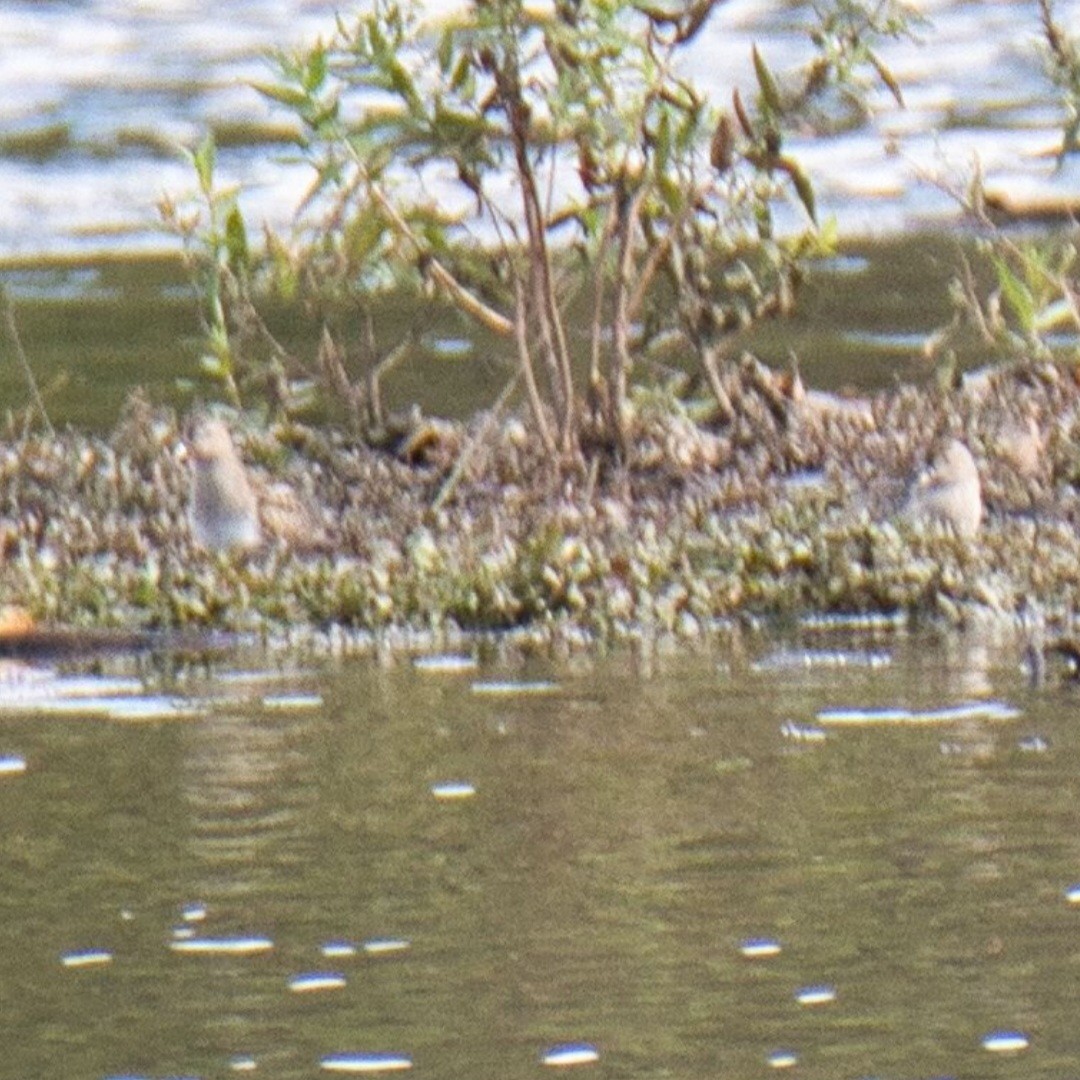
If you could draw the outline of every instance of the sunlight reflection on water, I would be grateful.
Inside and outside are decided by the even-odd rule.
[[[46,124],[63,135],[56,157],[39,160],[0,148],[0,185],[7,195],[0,244],[9,253],[158,248],[167,241],[156,231],[155,199],[164,192],[183,192],[193,183],[184,165],[170,158],[170,144],[192,145],[215,123],[279,135],[287,118],[247,85],[268,76],[267,51],[311,41],[332,29],[335,4],[318,0],[237,0],[126,4],[96,0],[79,4],[0,4],[0,40],[17,43],[0,71],[0,130],[24,138]],[[814,177],[823,213],[838,215],[845,231],[879,235],[911,223],[956,215],[952,200],[936,188],[932,177],[965,169],[977,153],[992,190],[1000,171],[1010,185],[1035,182],[1057,199],[1078,187],[1044,155],[1056,142],[1062,117],[1052,88],[1040,69],[1037,11],[1020,2],[989,5],[934,4],[917,43],[888,40],[876,51],[904,86],[906,109],[899,109],[886,90],[871,95],[871,118],[857,130],[819,140],[793,139],[791,148]],[[796,5],[724,4],[718,8],[684,61],[685,71],[720,102],[738,85],[747,95],[754,86],[750,47],[756,42],[778,73],[809,60],[807,8]],[[249,219],[284,224],[304,192],[309,176],[242,147],[224,148],[219,158],[223,180],[242,184]],[[1056,4],[1058,17],[1068,26],[1078,4]]]
[[[1070,782],[1080,759],[1070,688],[1031,689],[1017,670],[1015,650],[872,631],[834,631],[821,657],[890,655],[890,663],[761,664],[823,644],[818,629],[795,641],[745,641],[734,655],[666,656],[645,676],[628,656],[494,666],[480,660],[475,677],[489,683],[555,683],[559,694],[474,694],[471,680],[419,678],[410,662],[387,668],[366,660],[255,677],[254,665],[175,678],[179,699],[200,703],[198,715],[135,725],[97,713],[93,724],[66,714],[0,711],[0,738],[33,764],[25,779],[0,787],[8,913],[0,925],[0,986],[11,987],[5,1018],[14,1048],[0,1078],[38,1075],[41,1017],[65,1039],[50,1044],[51,1074],[119,1075],[125,1062],[152,1075],[210,1075],[256,1068],[284,1075],[397,1071],[439,1060],[454,1075],[525,1076],[540,1065],[654,1072],[679,1055],[689,1074],[751,1075],[813,1059],[827,1075],[979,1075],[979,1059],[1046,1053],[1072,1031],[1072,1015],[1060,994],[1076,929],[1079,859]],[[806,725],[830,715],[934,717],[934,723],[838,723],[810,753],[791,753],[783,723]],[[423,796],[438,776],[470,775],[484,795],[460,814]],[[943,707],[947,690],[972,662],[991,693],[982,700]],[[1016,717],[1030,735],[1053,742],[1053,753],[1017,754]],[[266,708],[266,696],[317,695],[304,709]],[[942,757],[941,735],[978,756]],[[111,696],[121,675],[100,674]],[[493,717],[514,718],[496,735]]]

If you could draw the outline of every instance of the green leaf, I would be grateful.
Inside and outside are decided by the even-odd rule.
[[[231,270],[238,276],[245,276],[250,268],[250,255],[245,222],[237,205],[234,203],[230,208],[225,220],[225,242],[228,255],[228,263]]]
[[[207,332],[207,343],[217,357],[227,360],[230,355],[230,345],[228,333],[224,319],[224,313],[219,300],[215,299],[211,306],[213,313],[213,320]]]
[[[288,85],[253,82],[252,87],[263,96],[293,109],[297,109],[305,105],[309,99],[309,95],[302,90]]]
[[[420,104],[419,98],[414,81],[405,66],[395,57],[386,57],[384,67],[388,88],[400,95],[414,111]]]
[[[873,51],[868,50],[866,56],[868,61],[889,90],[900,108],[904,108],[904,102],[902,90],[898,81],[889,69]]]
[[[773,235],[773,217],[768,204],[765,200],[761,200],[754,206],[754,217],[759,239],[763,241],[771,240]]]
[[[777,166],[787,173],[792,182],[799,199],[811,220],[816,224],[816,201],[812,185],[809,178],[799,164],[792,159],[784,157],[777,160]]]
[[[701,117],[695,111],[684,114],[676,129],[675,141],[677,149],[680,155],[685,155],[694,145],[697,141]]]
[[[453,61],[454,47],[454,37],[451,30],[447,30],[440,36],[437,53],[437,57],[440,71],[445,76],[450,70]]]
[[[326,126],[336,122],[339,114],[339,99],[335,96],[328,100],[315,102],[313,108],[305,108],[301,113],[303,121],[312,132],[323,133]]]
[[[682,188],[670,173],[661,173],[657,178],[657,191],[664,202],[668,212],[674,217],[678,215],[685,205],[686,199]]]
[[[450,89],[456,93],[460,92],[474,74],[472,59],[468,53],[463,53],[457,62],[450,80]]]
[[[778,115],[783,113],[783,105],[778,86],[773,75],[755,45],[752,49],[753,63],[761,94],[761,98],[768,111]]]
[[[325,47],[319,41],[307,55],[307,60],[304,70],[303,84],[305,90],[312,94],[320,90],[325,82],[327,74],[327,59]]]
[[[653,141],[656,158],[656,167],[662,174],[667,172],[671,158],[672,138],[669,110],[665,109],[660,114],[659,121]]]
[[[193,151],[191,158],[201,190],[206,194],[210,194],[213,189],[213,177],[216,161],[216,146],[211,134],[207,134],[197,148]]]
[[[364,25],[373,56],[377,59],[381,59],[389,53],[389,49],[381,28],[379,19],[377,15],[373,15],[364,21]]]
[[[199,358],[199,368],[206,375],[215,379],[223,379],[228,377],[230,366],[227,362],[214,355],[205,354]]]
[[[374,207],[371,203],[358,213],[347,225],[344,237],[345,247],[352,265],[364,265],[379,250],[381,241],[386,231],[386,223],[382,215]]]
[[[1026,332],[1034,328],[1036,317],[1036,308],[1032,294],[1027,285],[1016,276],[1003,258],[992,254],[991,260],[994,267],[999,288],[1004,299],[1009,306],[1021,327]]]

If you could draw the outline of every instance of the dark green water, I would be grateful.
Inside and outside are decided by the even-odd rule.
[[[548,1073],[541,1056],[558,1043],[588,1042],[600,1060],[568,1071],[610,1077],[764,1076],[774,1051],[794,1052],[799,1076],[1053,1077],[1066,1075],[1080,1056],[1074,1001],[1080,912],[1063,895],[1080,875],[1078,696],[1068,687],[1029,691],[1012,650],[904,639],[853,645],[845,658],[779,654],[767,642],[661,662],[647,678],[628,657],[438,674],[358,659],[264,687],[215,676],[179,688],[194,715],[138,723],[76,707],[66,715],[6,705],[0,725],[0,751],[26,760],[25,773],[1,777],[0,1003],[9,1035],[0,1077],[228,1076],[254,1060],[258,1076],[312,1077],[329,1054],[385,1052],[408,1057],[417,1076],[523,1078]],[[924,722],[829,726],[822,741],[784,737],[785,721],[813,727],[822,709],[904,707]],[[237,936],[266,939],[257,955],[179,952],[177,928],[207,942]],[[477,694],[477,681],[551,679],[548,693]],[[981,1040],[996,1029],[1023,1032],[1030,1047],[1012,1055],[984,1050]],[[989,700],[991,715],[933,722],[919,711]],[[297,973],[337,971],[345,986],[299,993],[288,988]],[[88,948],[108,950],[110,963],[65,967],[61,957]],[[739,945],[758,936],[777,941],[779,955],[748,959]],[[797,991],[824,984],[836,995],[823,1005],[798,1004]],[[472,797],[436,799],[432,787],[451,781],[472,784]],[[319,949],[333,939],[355,943],[355,956],[328,958]],[[395,952],[365,952],[372,938],[409,943]],[[293,687],[318,696],[277,703],[264,699]],[[1023,749],[1035,734],[1046,748]]]
[[[53,422],[110,431],[132,386],[145,386],[154,400],[186,410],[196,401],[220,397],[220,387],[200,373],[200,322],[196,298],[178,263],[164,259],[120,258],[75,265],[44,260],[0,273],[11,294],[19,333]],[[813,267],[794,318],[763,325],[752,334],[731,342],[732,357],[749,348],[766,361],[784,369],[796,355],[805,379],[813,386],[871,391],[893,385],[897,379],[922,382],[933,376],[932,366],[920,356],[923,341],[949,321],[948,284],[960,267],[961,243],[945,235],[926,233],[892,240],[850,244],[842,257]],[[387,303],[376,314],[376,324],[386,352],[412,330],[417,344],[381,383],[388,408],[399,409],[417,403],[429,414],[464,418],[494,402],[515,370],[510,342],[482,339],[459,351],[456,346],[469,330],[444,309]],[[320,326],[292,311],[269,312],[272,327],[300,360],[314,369]],[[26,380],[5,336],[0,347],[0,393],[8,409],[17,413],[31,404]],[[364,322],[356,315],[338,322],[339,337],[351,348],[350,371],[355,379],[366,369],[359,344],[364,338]],[[674,356],[671,365],[696,373],[692,359]],[[978,365],[985,357],[961,351],[960,361]]]

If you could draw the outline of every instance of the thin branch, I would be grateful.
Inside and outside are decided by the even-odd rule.
[[[695,210],[691,199],[687,199],[686,204],[676,219],[670,223],[662,239],[650,252],[638,276],[638,281],[627,305],[628,316],[632,322],[637,319],[649,289],[672,249],[675,237]]]
[[[0,306],[2,310],[5,329],[17,360],[22,369],[33,401],[41,416],[46,429],[50,437],[55,435],[55,430],[47,413],[45,405],[36,380],[21,342],[12,304],[6,290],[0,285]]]
[[[522,373],[520,368],[511,377],[479,427],[463,446],[454,465],[432,503],[432,510],[438,512],[451,497],[476,449],[489,435],[516,386]]]
[[[380,427],[385,427],[385,415],[382,404],[381,379],[402,361],[410,352],[414,343],[412,333],[407,333],[404,339],[397,344],[389,353],[372,367],[367,376],[369,407],[373,422]],[[368,347],[374,355],[374,335],[369,321],[367,331]]]
[[[354,148],[349,144],[350,155],[367,189],[398,234],[410,243],[424,260],[424,267],[438,286],[449,294],[458,307],[492,331],[503,336],[511,336],[514,332],[514,324],[500,313],[493,310],[461,284],[428,250],[382,189],[370,176]]]
[[[707,379],[714,396],[721,421],[726,424],[731,423],[736,417],[736,410],[730,396],[725,388],[719,370],[720,358],[720,350],[714,345],[708,345],[701,349],[701,360],[705,370]]]
[[[548,426],[535,377],[528,339],[525,304],[521,289],[521,283],[515,277],[515,337],[519,359],[519,366],[525,380],[527,394],[537,429],[546,452],[552,456],[555,452],[555,442]]]
[[[646,189],[642,186],[630,197],[619,233],[619,259],[616,278],[612,364],[609,382],[609,423],[621,452],[625,452],[624,412],[627,393],[627,382],[632,363],[629,341],[630,321],[627,296],[634,250],[634,241]]]
[[[594,274],[594,297],[590,349],[590,373],[589,384],[592,389],[598,387],[601,380],[600,362],[603,337],[603,309],[606,296],[606,276],[605,263],[608,249],[617,224],[617,204],[613,199],[610,203],[595,261]]]
[[[539,328],[552,374],[553,397],[559,414],[562,449],[572,449],[575,427],[575,408],[572,370],[564,328],[555,295],[551,272],[551,257],[547,246],[544,217],[535,174],[529,159],[530,134],[528,109],[524,99],[518,70],[497,70],[493,74],[506,110],[528,237],[531,282]]]

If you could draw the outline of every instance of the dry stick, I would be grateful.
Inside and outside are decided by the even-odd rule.
[[[599,455],[594,455],[590,463],[582,498],[582,506],[587,511],[592,505],[599,477],[600,459]]]
[[[546,452],[554,457],[555,451],[555,441],[548,426],[536,381],[528,339],[524,302],[520,281],[515,277],[514,281],[515,295],[515,339],[519,356],[519,369],[524,375],[527,394],[536,425]]]
[[[638,281],[627,307],[628,318],[632,321],[636,320],[646,297],[648,290],[660,269],[672,250],[676,233],[693,214],[692,200],[688,199],[687,204],[659,243],[651,251],[639,275]]]
[[[552,326],[557,347],[556,355],[562,386],[563,411],[562,422],[563,445],[564,451],[572,448],[575,426],[575,399],[572,366],[563,321],[559,313],[551,274],[550,257],[547,250],[546,242],[543,242],[541,260],[542,264],[541,277],[544,302],[547,308],[549,320]]]
[[[275,335],[268,325],[263,317],[249,297],[244,294],[242,312],[245,318],[249,320],[254,329],[271,351],[276,359],[284,366],[291,366],[294,370],[298,370],[306,377],[311,377],[312,373],[308,366],[296,356],[288,351]]]
[[[341,352],[328,328],[324,325],[317,353],[317,362],[319,366],[322,385],[327,387],[345,403],[348,416],[356,431],[361,436],[371,428],[370,416],[364,417],[364,401],[358,386],[351,381],[343,365]]]
[[[1076,291],[1067,279],[1063,279],[1061,289],[1066,303],[1071,314],[1074,326],[1080,327],[1080,307]]]
[[[976,329],[981,335],[985,344],[992,345],[995,340],[995,335],[977,298],[977,288],[970,264],[962,253],[960,257],[962,278],[962,286],[967,307],[967,313],[969,317],[976,325]]]
[[[611,358],[612,368],[609,387],[609,420],[621,453],[625,455],[626,447],[623,412],[626,400],[628,375],[632,364],[629,343],[629,320],[627,296],[634,237],[645,192],[642,187],[632,198],[620,231],[619,242],[620,246],[616,285],[614,335],[614,347]]]
[[[535,421],[546,450],[553,454],[555,447],[543,415],[543,410],[532,369],[524,322],[523,299],[518,289],[516,318],[513,322],[486,305],[457,281],[436,258],[430,256],[414,232],[379,186],[370,177],[354,148],[350,146],[350,154],[362,181],[398,233],[410,243],[426,260],[426,268],[436,283],[446,291],[460,308],[494,332],[504,336],[515,335]]]
[[[435,282],[449,294],[458,307],[494,332],[504,336],[513,335],[516,340],[531,407],[546,452],[554,453],[555,445],[543,414],[543,409],[532,369],[524,320],[522,298],[518,288],[516,317],[513,322],[486,305],[461,285],[440,262],[429,254],[417,236],[380,187],[370,177],[354,148],[350,146],[350,154],[358,172],[359,182],[363,183],[400,236],[407,240],[426,261],[425,266]]]
[[[55,434],[55,430],[49,418],[35,378],[22,345],[16,322],[12,305],[6,289],[0,286],[0,307],[2,307],[4,323],[6,331],[29,388],[30,393],[36,407],[40,413],[47,432],[51,438]]]
[[[504,336],[511,336],[514,331],[513,323],[504,316],[490,308],[458,282],[453,276],[425,247],[412,229],[377,183],[372,180],[354,148],[350,146],[351,156],[366,187],[396,231],[412,245],[425,261],[425,268],[437,284],[446,291],[461,309],[494,332]]]
[[[518,156],[519,177],[528,235],[529,267],[529,279],[540,335],[544,346],[545,356],[550,372],[550,381],[556,407],[559,414],[561,435],[564,443],[567,435],[567,420],[571,407],[565,381],[562,376],[557,332],[558,322],[549,272],[548,258],[543,236],[542,218],[536,201],[537,195],[526,156],[523,152]]]
[[[521,369],[517,369],[511,377],[476,432],[464,445],[450,473],[440,489],[432,505],[432,510],[436,512],[440,510],[453,493],[468,463],[477,447],[489,434],[521,377]]]
[[[701,358],[708,381],[724,423],[730,423],[735,419],[736,410],[730,396],[724,387],[719,371],[719,351],[716,346],[711,345],[704,347]]]
[[[386,419],[382,404],[381,379],[408,355],[413,345],[413,338],[410,332],[393,350],[373,367],[367,376],[370,414],[375,423],[385,429]],[[372,340],[369,347],[374,351],[374,345]],[[370,337],[371,331],[369,323],[368,333]]]

